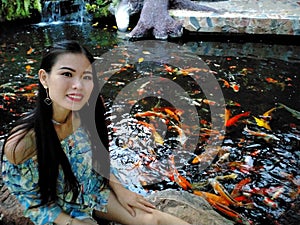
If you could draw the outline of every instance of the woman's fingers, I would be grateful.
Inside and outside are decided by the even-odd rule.
[[[136,207],[145,211],[149,213],[152,213],[154,208],[156,207],[149,202],[142,196],[138,195],[136,195],[136,204],[133,205],[133,207]]]
[[[130,216],[131,214],[134,218],[136,214],[135,210],[130,206],[128,205],[125,207],[126,209],[130,214]]]
[[[145,206],[153,209],[156,208],[156,207],[147,200],[145,198],[141,198],[140,197],[139,202]]]

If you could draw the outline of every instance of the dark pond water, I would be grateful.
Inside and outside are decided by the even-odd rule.
[[[111,26],[95,28],[89,25],[64,24],[42,26],[32,25],[15,30],[7,28],[0,36],[0,136],[4,136],[15,120],[34,106],[36,90],[37,74],[41,52],[45,47],[58,40],[66,39],[75,39],[86,45],[97,58],[100,66],[99,76],[103,86],[103,92],[111,121],[112,141],[112,158],[121,166],[120,170],[127,178],[125,182],[143,186],[149,190],[157,190],[169,188],[185,189],[184,184],[173,177],[183,176],[191,183],[193,190],[214,193],[212,186],[208,181],[214,181],[218,178],[218,182],[242,204],[228,206],[237,213],[234,217],[243,224],[296,224],[300,220],[299,209],[300,175],[299,171],[300,145],[300,90],[300,47],[294,44],[255,42],[242,42],[225,37],[212,41],[205,37],[195,35],[190,39],[186,37],[168,42],[145,40],[141,42],[129,42]],[[239,182],[245,182],[239,188],[235,188]],[[239,119],[229,119],[240,114]],[[227,122],[224,126],[225,117]]]

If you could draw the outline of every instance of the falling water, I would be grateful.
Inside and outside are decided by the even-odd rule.
[[[85,4],[86,4],[84,0],[74,0],[76,1],[66,0],[61,1],[55,0],[50,0],[48,1],[44,1],[43,5],[42,16],[42,21],[41,19],[42,24],[49,23],[71,22],[80,23],[86,22],[90,20],[90,16],[88,15],[86,11]]]

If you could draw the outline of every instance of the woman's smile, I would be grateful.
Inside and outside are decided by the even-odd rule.
[[[78,102],[82,101],[82,100],[84,96],[82,94],[78,94],[77,93],[73,94],[68,94],[67,96],[71,101]]]

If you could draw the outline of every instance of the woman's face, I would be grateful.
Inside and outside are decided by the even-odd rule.
[[[47,87],[49,91],[49,96],[52,101],[54,110],[59,109],[57,110],[63,109],[72,110],[76,111],[81,109],[88,101],[94,86],[93,80],[92,67],[89,61],[86,56],[82,54],[67,53],[59,56],[56,62],[53,66],[50,73],[45,72],[44,70],[40,70],[39,74],[40,80],[44,87]]]

